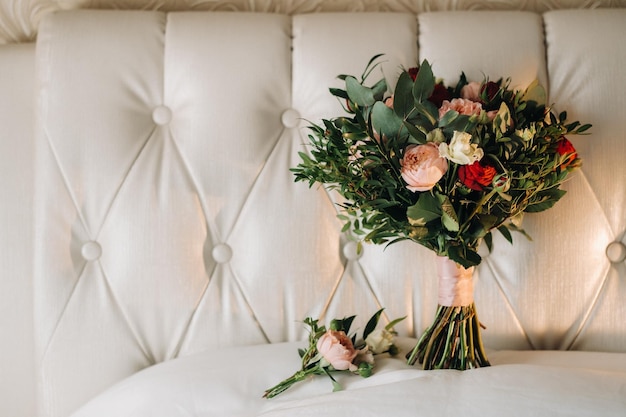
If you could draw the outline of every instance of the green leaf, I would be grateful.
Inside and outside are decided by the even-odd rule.
[[[422,126],[432,131],[437,121],[438,115],[438,110],[434,104],[429,101],[425,101],[420,103],[415,102],[415,108],[419,114],[426,118],[430,124],[430,126]]]
[[[406,319],[407,316],[403,316],[405,317],[396,318],[398,319],[393,320],[385,326],[385,329],[389,331],[390,330],[392,330],[395,326],[397,324],[405,319]]]
[[[412,92],[413,85],[413,81],[407,72],[402,72],[398,78],[394,93],[393,102],[394,111],[399,117],[406,120],[414,110],[414,100]]]
[[[430,65],[427,60],[424,60],[420,66],[414,83],[412,92],[416,103],[421,103],[428,100],[428,99],[432,94],[434,90],[435,84],[435,78],[432,71]]]
[[[368,61],[368,62],[366,66],[362,75],[361,76],[362,80],[365,80],[370,74],[380,63],[374,63],[378,58],[384,55],[385,54],[380,53],[375,55]]]
[[[402,119],[398,117],[394,111],[380,101],[374,103],[372,111],[372,127],[382,136],[380,137],[386,136],[387,138],[402,137],[408,136],[408,131],[404,126]]]
[[[415,126],[410,123],[411,122],[404,121],[404,125],[406,129],[407,129],[409,133],[411,138],[414,138],[414,141],[409,140],[410,143],[424,144],[427,142],[426,138],[426,134]]]
[[[330,373],[330,372],[327,367],[324,367],[323,369],[325,373],[331,380],[333,388],[333,392],[341,391],[343,389],[342,387],[334,378]]]
[[[489,232],[483,238],[486,245],[490,253],[491,253],[493,246],[493,239],[492,234],[493,233]]]
[[[494,130],[498,130],[504,134],[508,130],[509,122],[510,118],[511,120],[511,115],[508,107],[505,102],[502,102],[500,107],[493,121]]]
[[[448,110],[444,115],[439,121],[439,127],[444,127],[448,125],[458,118],[459,114],[457,111],[453,110]]]
[[[384,308],[382,308],[376,312],[369,320],[366,325],[363,334],[363,339],[366,339],[368,335],[372,333],[375,329],[377,325]]]
[[[512,240],[512,236],[507,226],[503,225],[497,228],[498,230],[504,237],[507,241],[512,244],[513,238]]]
[[[348,99],[348,95],[346,91],[342,89],[334,88],[329,88],[330,93],[334,96],[345,99]]]
[[[537,202],[531,203],[525,208],[524,212],[532,212],[534,213],[543,211],[553,207],[556,202],[561,199],[566,192],[565,190],[553,189],[539,193],[543,198]]]
[[[424,191],[420,196],[416,204],[415,204],[407,208],[407,215],[409,222],[412,226],[422,226],[431,221],[440,218],[442,214],[442,211],[440,203],[438,199],[430,193]]]
[[[360,83],[352,76],[348,76],[346,79],[346,89],[350,100],[358,105],[362,107],[371,106],[375,103],[374,92],[372,89],[364,86]]]
[[[459,222],[458,217],[456,213],[452,204],[447,196],[441,194],[437,194],[438,199],[441,207],[442,213],[441,219],[443,225],[448,231],[455,232],[459,232]]]
[[[533,101],[539,105],[545,106],[547,102],[547,95],[545,90],[539,83],[536,78],[529,86],[524,94],[522,98],[525,101]]]
[[[479,254],[475,251],[469,248],[460,246],[450,246],[448,250],[448,257],[452,260],[463,266],[465,268],[478,265],[482,260]]]
[[[371,87],[373,94],[375,100],[380,101],[384,98],[383,97],[387,90],[387,84],[385,79],[383,78],[376,83]]]

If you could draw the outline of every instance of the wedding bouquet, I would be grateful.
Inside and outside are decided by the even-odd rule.
[[[350,230],[360,241],[389,244],[406,240],[419,243],[460,268],[471,268],[482,261],[477,248],[484,241],[491,251],[493,230],[498,230],[508,241],[512,241],[511,231],[522,231],[521,222],[524,213],[543,211],[553,206],[566,193],[560,187],[570,172],[582,165],[577,152],[565,135],[584,133],[591,125],[567,121],[566,111],[556,115],[547,104],[545,90],[536,82],[521,91],[512,90],[508,79],[468,81],[462,72],[456,85],[448,86],[436,79],[428,62],[424,60],[419,67],[402,70],[391,93],[384,78],[366,87],[366,81],[378,64],[378,55],[370,60],[360,78],[349,75],[338,76],[345,82],[345,89],[331,88],[329,92],[342,101],[346,115],[310,125],[310,153],[300,152],[301,163],[293,169],[295,180],[323,184],[343,196],[341,220],[345,221],[344,231]],[[436,314],[438,318],[418,351],[410,356],[410,362],[427,357],[426,367],[453,367],[459,369],[488,365],[480,344],[478,322],[472,302],[454,303]],[[446,327],[442,320],[458,327]],[[478,358],[474,358],[475,343]]]
[[[333,391],[341,390],[341,386],[330,373],[338,371],[347,371],[365,377],[370,377],[374,364],[374,355],[385,353],[395,355],[398,351],[394,343],[395,332],[392,328],[405,317],[393,320],[382,329],[376,329],[383,310],[382,308],[372,316],[367,323],[362,335],[362,339],[357,340],[356,334],[349,336],[350,328],[355,316],[332,320],[328,329],[324,325],[320,326],[317,320],[308,317],[303,321],[309,328],[309,343],[307,349],[298,349],[302,364],[301,368],[290,377],[265,391],[263,397],[272,398],[285,391],[297,382],[302,381],[313,375],[328,375],[333,385]]]

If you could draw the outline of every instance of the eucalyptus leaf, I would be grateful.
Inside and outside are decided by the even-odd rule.
[[[427,138],[426,134],[415,126],[410,123],[411,122],[404,121],[404,125],[410,135],[410,137],[414,139],[414,142],[409,139],[409,143],[424,144],[427,142]]]
[[[412,95],[413,81],[407,72],[402,72],[399,77],[394,92],[393,101],[394,105],[393,105],[395,113],[401,118],[405,120],[415,111],[413,93]]]
[[[441,205],[437,197],[428,192],[423,192],[420,196],[416,204],[415,204],[407,208],[407,215],[409,222],[412,226],[423,226],[432,220],[439,219],[442,214],[442,210]]]
[[[457,111],[453,110],[448,110],[444,115],[444,116],[439,119],[439,127],[444,127],[448,125],[453,122],[453,121],[459,117],[459,113]]]
[[[371,106],[375,103],[374,92],[372,89],[364,86],[360,83],[353,76],[347,76],[345,82],[346,80],[346,90],[349,98],[353,102],[362,107]]]
[[[424,60],[420,66],[413,86],[412,92],[416,103],[422,103],[427,100],[432,94],[434,90],[435,86],[435,78],[432,71],[431,67],[427,60]]]
[[[348,99],[348,95],[346,91],[342,89],[336,88],[329,88],[330,93],[334,96],[344,99]]]
[[[425,118],[429,122],[430,123],[424,126],[429,130],[432,130],[437,122],[438,116],[438,110],[434,104],[429,101],[425,101],[420,103],[415,102],[415,108],[419,114]]]
[[[374,105],[372,111],[372,125],[376,132],[377,132],[383,137],[391,138],[394,137],[406,138],[409,133],[405,127],[402,119],[390,108],[380,101],[377,101]]]
[[[385,79],[383,78],[371,87],[373,94],[375,100],[380,101],[382,100],[387,90],[387,84]]]

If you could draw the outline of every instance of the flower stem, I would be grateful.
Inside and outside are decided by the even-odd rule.
[[[419,361],[425,370],[434,369],[456,369],[461,370],[489,366],[480,335],[480,325],[476,313],[475,304],[465,306],[438,306],[434,322],[422,335],[413,349],[407,356],[407,362],[412,365]]]
[[[308,376],[320,372],[316,367],[305,370],[300,370],[290,377],[282,381],[278,384],[271,388],[265,391],[263,398],[271,398],[276,396],[283,392],[289,388],[294,384],[307,378]]]

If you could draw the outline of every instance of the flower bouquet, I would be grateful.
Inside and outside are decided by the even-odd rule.
[[[365,377],[370,377],[374,364],[374,355],[385,353],[395,355],[398,351],[394,343],[395,332],[392,328],[405,317],[394,320],[381,329],[376,329],[383,310],[382,308],[370,318],[365,327],[362,339],[357,340],[356,334],[349,336],[350,328],[355,316],[332,320],[328,329],[324,325],[320,326],[317,320],[308,317],[303,321],[309,328],[309,343],[307,349],[298,349],[302,364],[301,368],[290,377],[265,391],[263,398],[272,398],[285,391],[297,382],[302,381],[313,375],[328,375],[333,385],[333,391],[341,390],[341,386],[330,373],[338,371],[347,371]]]
[[[349,75],[338,76],[345,82],[345,89],[331,88],[330,92],[340,100],[347,114],[310,126],[310,153],[300,152],[301,162],[293,169],[295,180],[323,184],[343,196],[341,219],[345,222],[344,231],[350,230],[360,241],[389,244],[405,240],[417,242],[436,253],[439,278],[439,305],[434,324],[426,330],[407,360],[412,364],[419,360],[425,369],[440,368],[465,369],[489,365],[480,339],[480,326],[473,301],[472,269],[482,261],[477,249],[483,240],[491,251],[493,230],[497,230],[511,243],[511,231],[523,232],[521,221],[524,213],[543,211],[553,206],[565,193],[560,187],[570,172],[582,164],[566,135],[584,133],[591,125],[567,121],[566,111],[556,115],[546,104],[546,92],[536,81],[523,91],[513,91],[508,79],[469,82],[463,72],[455,86],[448,86],[436,79],[428,62],[424,60],[419,67],[401,71],[394,90],[390,92],[385,78],[366,87],[365,82],[379,64],[377,55],[370,60],[360,78]]]

